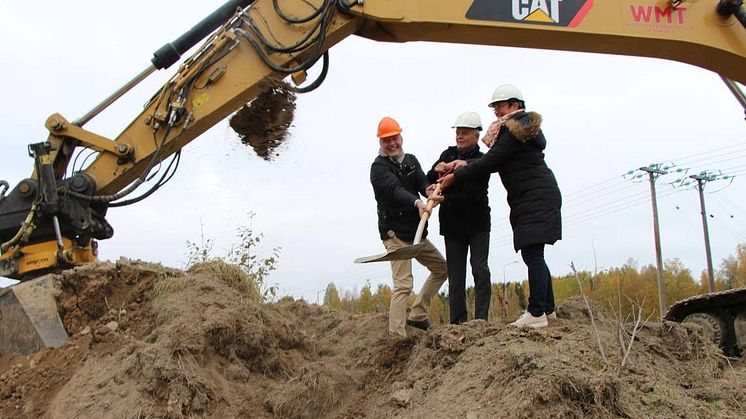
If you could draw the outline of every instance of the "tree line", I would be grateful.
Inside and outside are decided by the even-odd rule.
[[[638,268],[636,262],[630,259],[623,267],[592,271],[581,271],[551,278],[556,301],[559,306],[566,299],[580,294],[580,282],[586,297],[600,305],[621,313],[623,318],[632,313],[636,305],[642,304],[645,317],[659,318],[658,307],[657,268],[651,264]],[[334,283],[329,283],[325,291],[323,304],[331,308],[360,314],[367,313],[388,312],[392,291],[388,284],[379,284],[374,288],[369,281],[358,291],[340,291]],[[668,307],[680,300],[708,292],[708,280],[706,270],[696,279],[677,257],[664,262],[663,274]],[[527,279],[520,282],[509,282],[506,287],[503,283],[492,283],[492,300],[489,313],[489,321],[497,321],[515,318],[526,309],[529,291]],[[746,287],[746,244],[737,245],[736,254],[723,260],[715,275],[715,291]],[[432,300],[429,315],[431,322],[437,324],[448,323],[448,295],[444,291]],[[474,289],[472,285],[466,291],[469,319],[473,319],[474,305]],[[415,298],[414,294],[409,296],[411,305]]]

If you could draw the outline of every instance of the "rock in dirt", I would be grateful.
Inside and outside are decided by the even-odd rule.
[[[391,395],[391,400],[394,405],[400,407],[404,407],[408,406],[412,397],[412,390],[403,389],[395,392]]]

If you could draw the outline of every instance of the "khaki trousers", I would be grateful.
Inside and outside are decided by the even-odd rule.
[[[409,319],[419,321],[427,319],[431,299],[436,296],[441,286],[447,278],[447,267],[445,259],[436,247],[427,240],[423,240],[424,245],[422,250],[415,259],[429,270],[430,274],[426,280],[416,298],[409,315]],[[391,300],[389,318],[389,333],[406,337],[406,326],[408,298],[413,289],[412,259],[391,261],[393,281],[394,286]],[[391,251],[411,244],[395,237],[383,241],[386,251]]]

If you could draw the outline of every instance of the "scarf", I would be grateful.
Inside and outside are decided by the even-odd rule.
[[[503,116],[498,119],[492,123],[482,138],[482,142],[489,148],[493,146],[498,136],[501,129],[508,120],[512,118],[512,116],[521,111],[525,111],[525,109],[518,109]]]
[[[394,157],[388,157],[388,156],[385,151],[381,148],[379,148],[379,155],[383,157],[387,157],[394,163],[400,165],[402,164],[405,156],[403,149],[400,150],[400,154]]]

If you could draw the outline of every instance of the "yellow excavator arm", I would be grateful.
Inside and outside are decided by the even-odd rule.
[[[319,60],[327,60],[326,50],[352,34],[386,42],[427,41],[479,44],[657,57],[689,63],[716,71],[728,80],[746,83],[746,35],[742,0],[603,0],[453,0],[445,1],[423,0],[231,0],[173,43],[168,43],[154,54],[152,65],[86,115],[72,122],[57,113],[47,118],[48,141],[28,146],[35,163],[34,175],[20,182],[6,197],[6,185],[0,192],[0,275],[18,278],[48,269],[86,263],[96,258],[96,240],[110,238],[114,231],[104,218],[108,208],[133,203],[155,191],[157,186],[134,200],[129,197],[158,163],[179,152],[188,143],[267,89],[268,82],[293,74],[298,76]],[[156,69],[167,68],[198,42],[204,42],[152,98],[143,111],[113,140],[83,129],[85,124],[125,92]],[[65,179],[71,157],[78,146],[99,151],[98,157],[83,171]],[[741,92],[733,82],[734,93]]]
[[[365,1],[361,7],[353,9],[355,14],[364,17],[366,21],[356,35],[384,41],[436,41],[615,54],[663,58],[687,63],[706,68],[742,83],[746,82],[746,33],[734,13],[727,18],[719,15],[714,1],[596,0],[470,0],[435,2],[426,0],[390,1]]]

